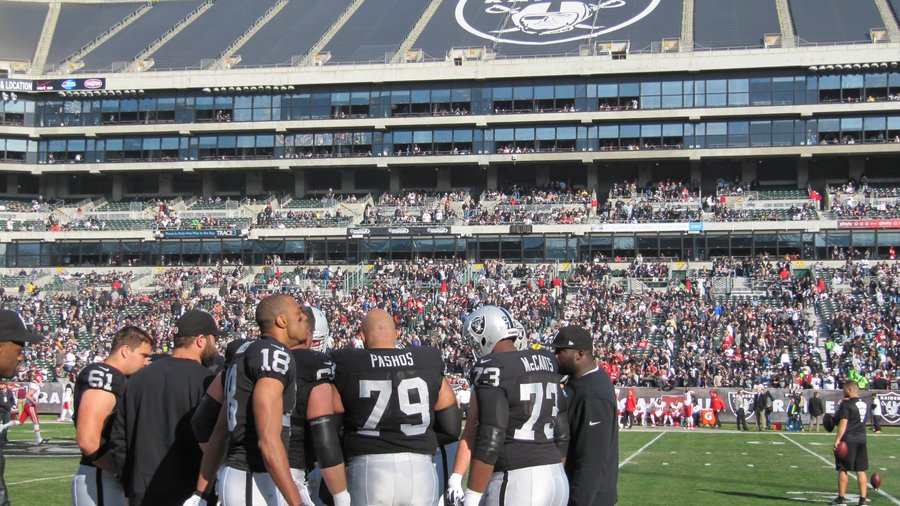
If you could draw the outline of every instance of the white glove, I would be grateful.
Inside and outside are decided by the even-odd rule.
[[[476,492],[469,489],[465,493],[465,499],[464,506],[479,506],[483,495],[483,493]]]
[[[207,501],[202,496],[199,492],[195,492],[194,494],[183,503],[183,506],[207,506]]]
[[[446,506],[462,506],[465,499],[465,493],[462,488],[462,475],[457,473],[452,473],[448,480],[448,487],[445,494],[445,500]]]
[[[346,490],[333,496],[333,501],[335,506],[351,506],[351,497],[348,491]]]

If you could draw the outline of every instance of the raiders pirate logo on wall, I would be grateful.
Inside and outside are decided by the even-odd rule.
[[[456,19],[460,26],[474,35],[496,42],[526,45],[545,45],[592,39],[626,27],[643,19],[657,8],[661,0],[485,0],[459,0],[456,9]]]
[[[893,392],[889,392],[884,394],[877,394],[876,396],[881,406],[881,416],[887,423],[894,424],[900,422],[900,394]]]

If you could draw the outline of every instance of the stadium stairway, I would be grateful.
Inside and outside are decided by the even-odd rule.
[[[788,0],[776,0],[776,7],[778,14],[782,38],[782,47],[787,48],[792,48],[797,46],[796,30],[794,24]]]
[[[887,0],[875,0],[876,5],[888,31],[891,41],[900,41],[900,27],[894,15],[893,10]]]
[[[42,74],[44,69],[58,21],[62,5],[58,2],[51,2],[45,19],[40,38],[35,51],[29,70],[29,75]]]
[[[287,5],[290,0],[280,0],[255,21],[250,27],[225,49],[215,60],[211,67],[221,69],[227,69],[231,67],[228,60],[234,56],[241,47],[245,44],[261,29],[270,21]]]
[[[400,63],[404,62],[406,52],[413,48],[413,46],[441,4],[443,0],[431,0],[430,4],[423,13],[418,21],[411,30],[391,60],[391,63]]]
[[[312,64],[315,58],[362,5],[365,0],[354,0],[334,23],[319,39],[309,50],[301,61],[296,62],[297,65],[308,65]]]
[[[170,29],[152,43],[144,50],[133,58],[132,62],[123,70],[131,72],[138,70],[145,70],[150,67],[142,66],[144,61],[148,58],[155,52],[202,15],[214,5],[215,0],[207,0],[193,11],[179,21]]]
[[[679,45],[680,52],[693,52],[694,44],[694,25],[695,5],[694,0],[683,0],[683,9],[681,35]]]
[[[80,60],[85,56],[145,14],[156,4],[156,0],[144,3],[140,7],[118,22],[74,53],[65,59],[65,61],[59,64],[57,70],[63,72],[70,72],[78,70]]]

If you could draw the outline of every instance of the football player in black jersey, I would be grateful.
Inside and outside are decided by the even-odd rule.
[[[313,321],[312,312],[287,294],[277,294],[264,299],[256,309],[256,318],[262,336],[259,340],[246,342],[237,351],[233,362],[226,372],[224,402],[216,429],[208,444],[202,472],[221,461],[221,445],[214,448],[213,441],[223,425],[229,433],[224,465],[218,472],[217,491],[224,506],[238,505],[297,506],[303,503],[299,491],[291,475],[287,455],[288,438],[290,430],[290,415],[296,401],[296,366],[288,348],[305,342],[311,333]],[[205,502],[201,497],[203,490],[197,493],[190,501],[194,504]]]
[[[76,429],[76,440],[82,453],[80,464],[72,483],[72,506],[103,505],[126,505],[124,489],[116,476],[118,472],[109,454],[109,442],[115,412],[121,405],[126,384],[126,378],[146,365],[152,352],[153,340],[143,329],[128,325],[119,330],[113,337],[110,354],[103,362],[91,364],[82,369],[76,379],[74,398],[75,413],[73,419]]]
[[[519,349],[524,339],[523,333],[507,310],[494,306],[485,306],[472,312],[465,320],[463,331],[478,359],[473,369],[475,391],[470,402],[477,421],[474,437],[460,445],[456,463],[471,457],[471,468],[464,502],[466,506],[512,504],[524,506],[565,506],[568,501],[568,484],[561,460],[566,453],[569,436],[565,405],[560,387],[561,378],[554,355],[546,350]]]
[[[440,493],[432,457],[439,445],[458,439],[461,425],[461,416],[454,393],[442,374],[444,366],[439,350],[432,348],[397,348],[398,333],[392,317],[384,310],[374,309],[366,315],[361,326],[365,349],[348,348],[336,351],[331,355],[336,367],[334,385],[339,395],[335,400],[335,412],[344,413],[344,450],[347,460],[347,479],[353,506],[425,506],[438,504]]]
[[[838,406],[835,418],[838,422],[834,446],[835,452],[842,441],[848,444],[848,453],[844,459],[839,459],[835,453],[835,465],[838,475],[838,496],[830,504],[837,506],[843,506],[847,504],[845,497],[850,472],[856,473],[859,493],[858,506],[869,505],[867,498],[867,475],[868,463],[865,420],[868,412],[868,404],[860,398],[858,382],[847,380],[843,385],[844,398]]]
[[[331,383],[334,377],[334,363],[323,353],[309,348],[316,343],[322,344],[329,333],[327,320],[319,308],[310,307],[315,319],[313,335],[307,343],[290,350],[297,365],[297,392],[296,405],[291,416],[291,432],[288,456],[292,474],[304,500],[304,504],[313,504],[311,492],[307,486],[307,471],[318,461],[321,475],[333,497],[334,506],[350,506],[351,502],[347,488],[344,461],[339,438],[339,426],[333,408]]]
[[[224,391],[225,373],[233,362],[238,351],[249,339],[235,339],[227,345],[224,354],[224,361],[221,369],[212,380],[192,417],[191,422],[192,429],[201,449],[204,454],[196,487],[197,492],[185,502],[183,506],[204,506],[218,504],[218,498],[214,491],[217,472],[223,461],[227,447],[227,424],[224,411],[221,410],[224,400]],[[221,412],[222,420],[221,424],[217,425]]]

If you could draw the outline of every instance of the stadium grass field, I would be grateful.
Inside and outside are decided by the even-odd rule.
[[[807,433],[737,432],[730,430],[636,429],[620,433],[619,505],[685,505],[708,504],[749,505],[772,504],[827,504],[836,494],[836,474],[833,470],[831,450],[834,435],[825,433]],[[13,505],[69,505],[69,478],[77,467],[77,457],[7,457],[6,476]],[[900,429],[887,428],[882,435],[869,434],[870,473],[878,470],[884,479],[881,491],[868,490],[872,504],[900,505]],[[74,429],[70,423],[54,423],[49,416],[42,424],[42,434],[58,442],[74,440]],[[32,438],[31,425],[9,429],[11,440],[28,440]],[[855,481],[851,480],[851,493],[847,498],[856,501]]]

